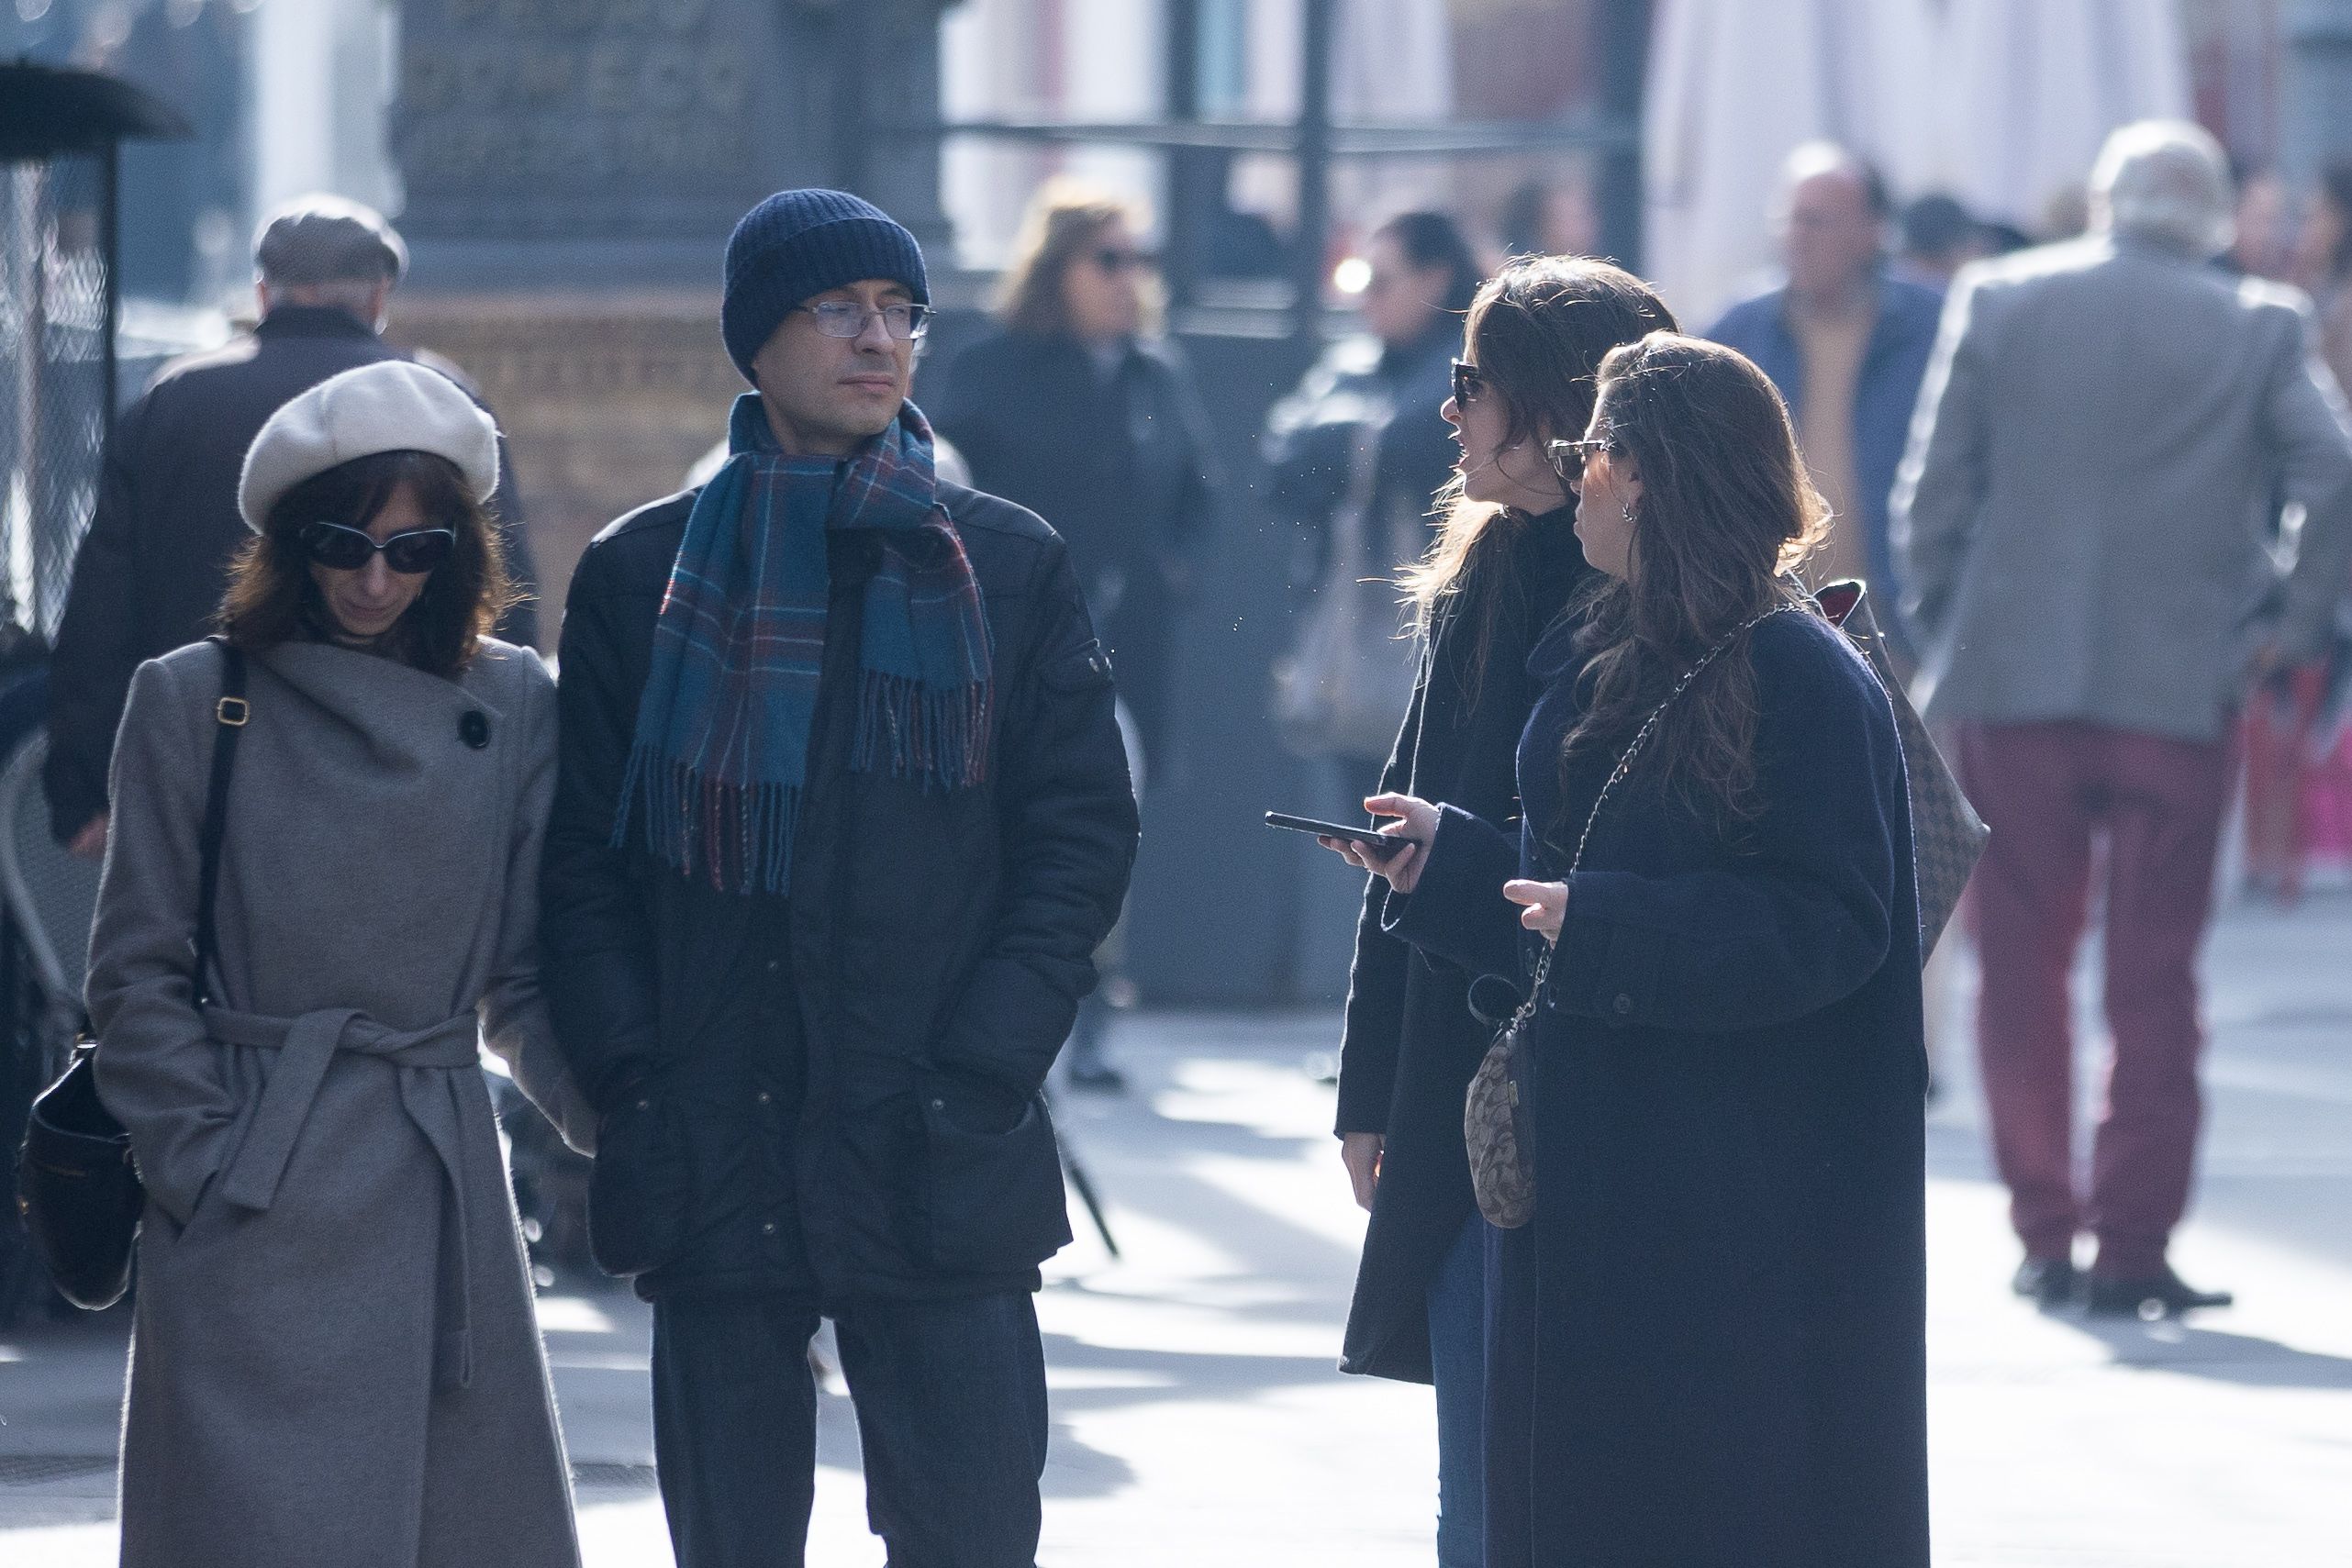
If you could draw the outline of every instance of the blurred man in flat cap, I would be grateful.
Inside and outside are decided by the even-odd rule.
[[[81,546],[51,665],[45,786],[54,834],[79,852],[95,856],[106,847],[108,766],[131,675],[140,662],[206,635],[233,556],[247,536],[236,501],[240,466],[257,431],[282,405],[332,375],[373,361],[406,357],[380,337],[389,297],[407,267],[406,245],[377,212],[323,194],[295,199],[263,221],[253,244],[261,318],[251,334],[217,350],[174,361],[117,420],[111,437],[92,525]],[[511,470],[503,451],[494,512],[505,534],[510,572],[528,593],[534,579]],[[536,643],[536,613],[528,600],[498,628],[501,638],[524,645]]]

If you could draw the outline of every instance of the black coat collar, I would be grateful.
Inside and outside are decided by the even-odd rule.
[[[282,305],[270,311],[254,328],[254,335],[262,339],[299,338],[376,339],[377,335],[370,327],[340,306]]]

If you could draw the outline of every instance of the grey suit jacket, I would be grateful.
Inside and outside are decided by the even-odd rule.
[[[1923,662],[1919,695],[1932,717],[2011,722],[2075,719],[2198,741],[2220,736],[2242,692],[2252,650],[2270,639],[2291,659],[2318,654],[2352,560],[2352,437],[2341,392],[2313,352],[2310,303],[2295,290],[2229,278],[2183,255],[2133,241],[2096,238],[2023,252],[1964,272],[1953,288],[1892,501],[1893,541]],[[2300,503],[2305,516],[2291,572],[2272,554],[2268,523],[2278,500]]]

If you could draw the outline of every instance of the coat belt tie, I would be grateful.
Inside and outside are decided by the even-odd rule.
[[[468,1123],[486,1116],[486,1100],[461,1093],[453,1071],[479,1071],[479,1025],[472,1010],[419,1030],[396,1031],[352,1009],[326,1009],[283,1018],[208,1006],[203,1013],[209,1036],[223,1043],[280,1051],[240,1144],[222,1174],[218,1195],[244,1209],[262,1213],[272,1207],[294,1149],[337,1051],[378,1058],[395,1065],[402,1107],[435,1152],[443,1173],[445,1199],[437,1281],[440,1325],[435,1346],[435,1383],[440,1388],[470,1386],[473,1370],[470,1218],[464,1140],[470,1129],[495,1147],[496,1128],[470,1129]]]

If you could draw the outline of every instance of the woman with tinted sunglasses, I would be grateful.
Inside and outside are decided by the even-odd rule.
[[[1405,575],[1425,636],[1421,678],[1379,790],[1365,806],[1390,816],[1406,795],[1452,802],[1500,821],[1513,812],[1516,748],[1539,687],[1527,668],[1531,650],[1588,578],[1565,481],[1549,460],[1546,442],[1582,435],[1592,413],[1597,371],[1611,350],[1675,323],[1665,304],[1635,277],[1605,262],[1537,256],[1515,261],[1478,289],[1467,314],[1450,398],[1442,403],[1460,455],[1440,501],[1444,522],[1426,556]],[[1361,912],[1343,1043],[1337,1131],[1357,1200],[1372,1211],[1343,1355],[1346,1371],[1436,1385],[1440,1476],[1439,1562],[1445,1568],[1473,1568],[1482,1561],[1485,1225],[1473,1205],[1464,1133],[1464,1094],[1492,1031],[1473,1014],[1468,973],[1420,956],[1381,926],[1387,884],[1376,881]],[[1360,867],[1372,858],[1325,840]]]
[[[536,869],[553,784],[553,684],[535,654],[488,635],[511,596],[485,505],[496,477],[496,428],[457,386],[430,369],[396,360],[323,382],[273,415],[247,454],[240,502],[255,536],[236,563],[216,639],[146,662],[135,676],[115,759],[112,835],[97,906],[87,988],[101,1096],[127,1129],[147,1195],[122,1455],[122,1562],[184,1568],[307,1568],[313,1564],[577,1564],[567,1472],[479,1047],[486,1042],[576,1144],[594,1128],[560,1063],[535,975]],[[215,883],[207,892],[202,845],[217,748],[233,742]]]
[[[1037,512],[1063,537],[1117,678],[1122,720],[1139,758],[1138,782],[1168,767],[1175,697],[1176,631],[1219,505],[1205,420],[1189,370],[1161,330],[1157,265],[1142,240],[1147,215],[1128,202],[1068,179],[1053,180],[1033,201],[1000,289],[1001,332],[972,344],[950,363],[935,406],[936,427],[967,462],[974,485]],[[1064,1058],[1073,1087],[1115,1093],[1125,1082],[1104,1049],[1111,995],[1126,987],[1117,970],[1120,932],[1097,958],[1105,984],[1085,1000]]]
[[[1553,449],[1576,477],[1575,529],[1591,570],[1576,605],[1533,649],[1533,702],[1519,741],[1515,799],[1502,811],[1404,790],[1371,804],[1414,843],[1389,857],[1386,926],[1422,955],[1531,993],[1507,1116],[1533,1168],[1532,1208],[1489,1201],[1512,1226],[1488,1230],[1487,1568],[1671,1563],[1677,1568],[1924,1568],[1929,1561],[1925,1410],[1922,944],[1905,762],[1887,692],[1796,577],[1828,523],[1778,391],[1754,364],[1729,349],[1662,331],[1612,351],[1601,365],[1590,427]]]

